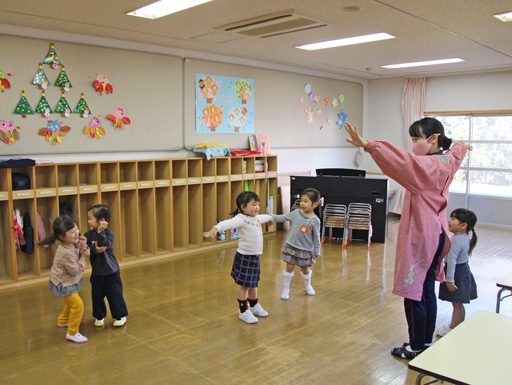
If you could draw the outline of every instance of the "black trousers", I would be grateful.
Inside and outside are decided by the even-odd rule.
[[[408,326],[410,347],[414,350],[423,350],[426,344],[432,343],[436,323],[437,313],[437,300],[435,292],[435,272],[439,257],[443,249],[445,240],[444,233],[439,236],[439,244],[432,262],[427,272],[423,286],[422,299],[418,301],[406,298],[404,300],[404,305]]]
[[[120,275],[120,270],[112,274],[104,276],[99,276],[91,274],[90,278],[92,293],[93,316],[97,319],[102,319],[106,317],[107,311],[104,299],[107,298],[111,314],[114,319],[119,319],[128,315],[128,311],[126,305],[123,295],[123,287]]]

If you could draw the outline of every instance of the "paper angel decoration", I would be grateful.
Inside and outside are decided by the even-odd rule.
[[[61,87],[62,92],[68,92],[72,86],[72,85],[66,73],[64,64],[62,65],[60,74],[59,75],[55,82],[55,86]]]
[[[13,113],[18,114],[22,116],[22,118],[26,118],[26,115],[30,114],[34,114],[34,112],[31,107],[25,95],[25,91],[22,91],[21,95],[22,95]]]
[[[6,75],[2,68],[0,66],[0,88],[1,92],[5,92],[4,88],[5,89],[10,89],[10,83],[6,77]],[[9,75],[10,77],[10,74]]]
[[[61,113],[62,118],[63,117],[69,117],[71,113],[71,109],[65,97],[65,93],[63,92],[59,101],[55,109],[56,114],[57,113]]]
[[[19,140],[20,136],[18,130],[21,128],[17,126],[15,128],[13,121],[11,120],[1,120],[0,123],[0,140],[5,143],[5,144],[10,145],[14,144],[16,140]]]
[[[115,109],[114,113],[109,115],[108,116],[107,118],[113,122],[114,126],[114,128],[120,129],[124,129],[124,124],[128,125],[132,123],[131,122],[129,118],[125,116],[124,110],[122,108],[118,108],[116,109]]]
[[[46,90],[48,86],[50,86],[51,85],[43,69],[42,63],[39,63],[39,65],[36,73],[32,81],[32,84],[37,85],[38,85],[40,89]]]
[[[52,69],[56,69],[61,64],[56,52],[55,49],[54,43],[50,43],[50,48],[43,62],[43,64],[47,64],[51,66]]]
[[[61,143],[62,139],[60,138],[72,129],[68,126],[62,126],[63,122],[58,122],[58,120],[49,120],[46,127],[41,128],[38,134],[41,136],[45,136],[47,142],[53,145]]]
[[[44,89],[41,93],[41,97],[39,101],[35,111],[36,113],[40,113],[43,117],[48,118],[51,113],[53,113],[53,112],[45,96],[45,92]]]
[[[87,118],[88,116],[91,112],[85,100],[84,93],[81,93],[81,96],[74,110],[74,113],[81,114],[79,115],[83,118]]]
[[[100,139],[105,135],[105,131],[101,124],[99,117],[94,116],[90,121],[89,125],[87,126],[86,127],[84,131],[84,135],[88,135],[88,137],[92,139],[97,138],[95,139]]]
[[[111,84],[109,82],[108,76],[105,74],[98,73],[96,79],[93,83],[93,87],[94,87],[96,92],[99,92],[101,96],[102,95],[104,91],[107,95],[109,93],[112,94],[113,92],[113,88]]]

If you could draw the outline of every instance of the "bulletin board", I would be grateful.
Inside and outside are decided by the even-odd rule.
[[[20,139],[10,146],[0,142],[0,155],[113,152],[124,151],[158,151],[179,150],[183,148],[183,111],[182,58],[171,56],[87,45],[54,41],[55,50],[73,87],[64,95],[72,110],[76,107],[82,92],[91,113],[86,119],[73,113],[67,118],[53,112],[47,119],[38,113],[22,118],[14,113],[23,89],[30,105],[34,111],[41,97],[41,89],[31,83],[38,69],[38,64],[44,60],[50,48],[51,41],[8,36],[1,36],[3,53],[0,64],[12,88],[0,92],[0,120],[13,120],[14,126],[19,126]],[[38,135],[39,130],[47,125],[48,120],[56,120],[71,128],[58,144],[52,145],[46,142],[45,137]],[[51,85],[45,91],[45,96],[52,110],[57,106],[62,94],[61,88],[53,85],[60,72],[60,67],[52,70],[49,65],[43,64],[43,69]],[[93,116],[98,116],[106,134],[100,140],[83,135]],[[99,73],[107,74],[113,93],[95,93],[93,83]],[[121,107],[131,123],[124,125],[124,129],[116,129],[108,117]]]
[[[223,134],[204,134],[196,132],[196,121],[203,118],[196,115],[195,107],[196,87],[195,77],[197,73],[218,76],[249,78],[254,80],[254,134],[268,134],[271,147],[290,148],[333,147],[350,146],[345,140],[347,133],[336,124],[341,110],[347,115],[346,120],[362,128],[363,112],[363,85],[358,83],[253,67],[187,58],[184,62],[184,134],[185,146],[188,150],[200,143],[208,143],[215,142],[227,145],[232,148],[248,148],[248,135],[243,133]],[[311,92],[317,97],[310,101]],[[224,110],[223,116],[229,112]],[[333,99],[337,100],[334,107]]]

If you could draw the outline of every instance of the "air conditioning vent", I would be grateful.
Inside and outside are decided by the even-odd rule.
[[[293,9],[291,9],[238,22],[215,28],[216,30],[241,35],[248,37],[255,37],[266,38],[294,32],[302,31],[326,26],[326,24],[310,18],[295,14]]]

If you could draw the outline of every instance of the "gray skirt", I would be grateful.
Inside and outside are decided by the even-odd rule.
[[[467,262],[456,265],[454,277],[454,282],[458,289],[453,292],[449,290],[445,282],[441,283],[439,289],[439,299],[454,303],[470,303],[470,300],[473,300],[477,298],[477,286],[473,275]],[[445,273],[446,271],[446,265],[445,267]]]
[[[49,288],[55,296],[60,297],[66,297],[75,293],[77,293],[82,289],[83,285],[83,278],[81,278],[80,281],[75,284],[64,287],[63,287],[61,283],[60,284],[56,286],[50,279],[49,281]]]
[[[300,267],[311,267],[316,261],[314,257],[314,253],[312,251],[308,251],[296,248],[288,244],[286,244],[282,249],[281,259],[286,262]]]

